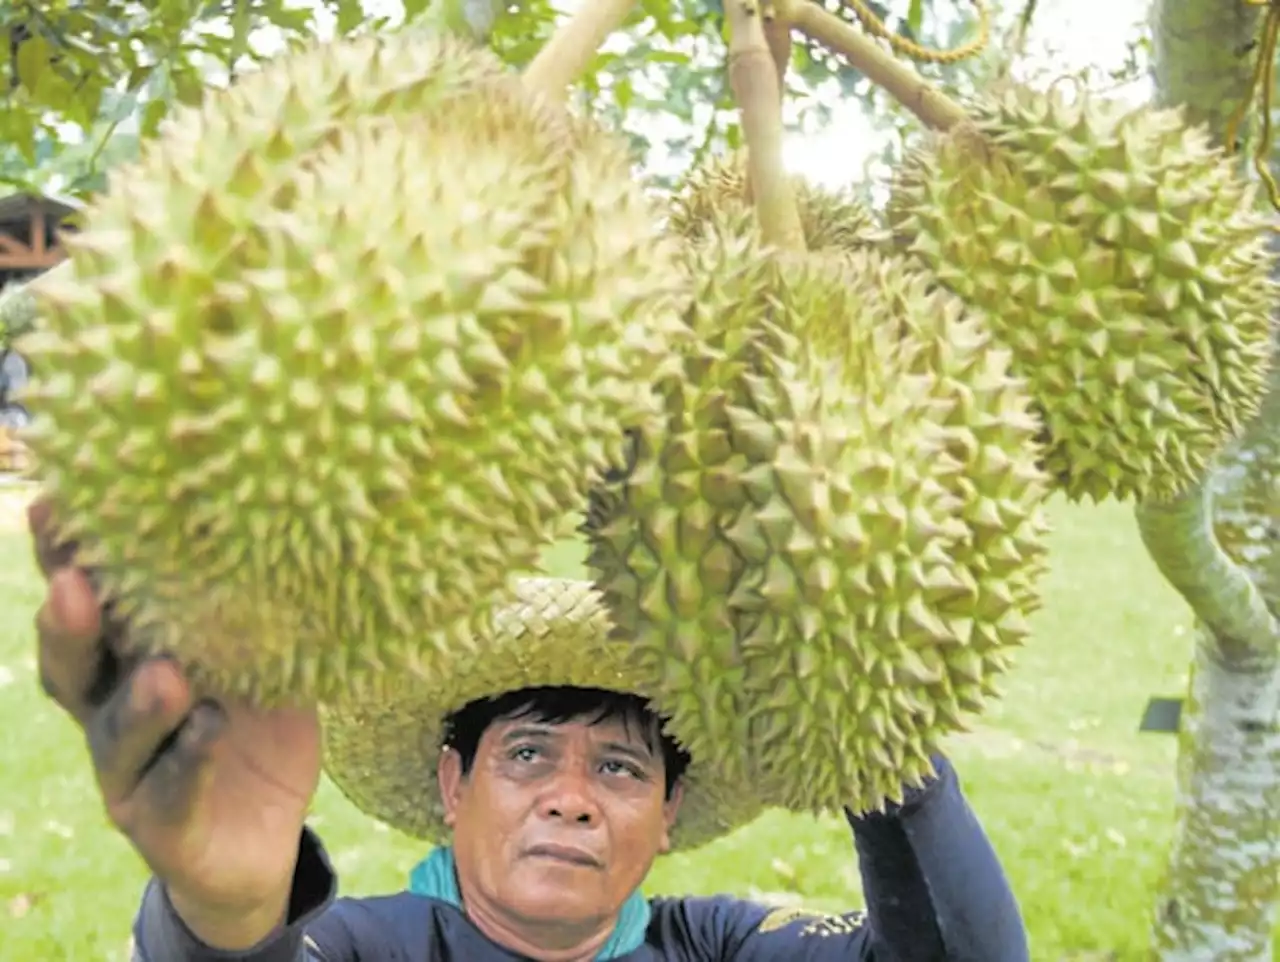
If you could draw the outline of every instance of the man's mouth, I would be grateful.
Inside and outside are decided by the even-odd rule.
[[[601,867],[600,860],[587,850],[578,847],[554,844],[541,844],[533,846],[526,850],[526,855],[541,858],[545,858],[569,864],[585,867],[597,868]]]

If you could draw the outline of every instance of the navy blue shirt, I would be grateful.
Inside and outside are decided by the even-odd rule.
[[[952,767],[942,760],[938,779],[885,812],[849,818],[868,909],[840,915],[817,915],[726,896],[651,899],[652,917],[644,945],[616,962],[980,962],[1029,962],[1028,943],[1018,907],[990,843],[963,795]],[[317,836],[303,829],[287,925],[260,945],[244,953],[218,952],[199,943],[176,915],[161,884],[149,882],[134,929],[136,962],[519,962],[523,959],[490,941],[455,906],[411,893],[366,898],[336,898],[336,876]]]

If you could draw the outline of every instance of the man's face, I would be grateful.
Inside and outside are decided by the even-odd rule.
[[[464,778],[456,752],[445,752],[440,765],[440,779],[462,891],[469,904],[477,899],[521,926],[592,927],[612,917],[647,874],[656,855],[667,850],[680,792],[665,800],[663,756],[647,747],[642,731],[620,719],[569,721],[555,726],[520,717],[493,722],[481,737],[472,769]]]

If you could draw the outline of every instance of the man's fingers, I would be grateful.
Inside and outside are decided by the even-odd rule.
[[[101,708],[94,712],[87,727],[88,742],[102,792],[109,808],[126,803],[135,790],[162,745],[182,723],[192,707],[193,699],[190,688],[175,664],[167,659],[155,658],[142,662],[113,691]]]
[[[177,732],[164,744],[134,793],[133,802],[148,820],[157,824],[178,825],[187,820],[203,795],[214,771],[212,757],[220,738],[226,729],[227,717],[222,708],[211,701],[201,701],[194,706]]]
[[[37,499],[29,504],[27,512],[29,529],[32,535],[36,561],[43,575],[47,578],[55,571],[71,564],[76,547],[74,542],[64,541],[59,538],[55,528],[51,503],[43,499]]]
[[[97,639],[102,630],[101,607],[92,584],[84,571],[73,567],[63,567],[52,572],[49,582],[48,596],[55,627],[68,637]]]
[[[38,639],[38,667],[41,683],[46,693],[74,716],[82,721],[89,706],[88,699],[110,656],[101,643],[101,621],[100,610],[92,589],[84,573],[74,568],[62,568],[53,573],[45,601],[37,613],[36,624]]]

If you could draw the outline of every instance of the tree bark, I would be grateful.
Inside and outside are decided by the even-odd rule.
[[[1277,676],[1271,655],[1261,655],[1253,665],[1225,653],[1212,634],[1202,629],[1198,636],[1190,690],[1184,709],[1184,725],[1179,737],[1177,826],[1164,885],[1157,902],[1151,956],[1164,962],[1271,962],[1277,873],[1276,812],[1280,797],[1276,789],[1280,767],[1280,735],[1275,731]]]
[[[1280,553],[1272,548],[1280,512],[1280,381],[1273,375],[1270,393],[1260,413],[1241,438],[1226,448],[1200,487],[1171,504],[1143,504],[1136,512],[1144,540],[1159,569],[1190,605],[1197,619],[1196,646],[1179,739],[1175,827],[1163,886],[1157,897],[1150,956],[1160,962],[1273,962],[1272,935],[1280,886],[1280,718],[1280,633],[1275,615],[1280,597]],[[1191,121],[1205,123],[1220,141],[1231,113],[1246,94],[1255,56],[1249,46],[1257,34],[1262,7],[1235,0],[1154,0],[1151,13],[1155,102],[1162,106],[1184,106]]]

